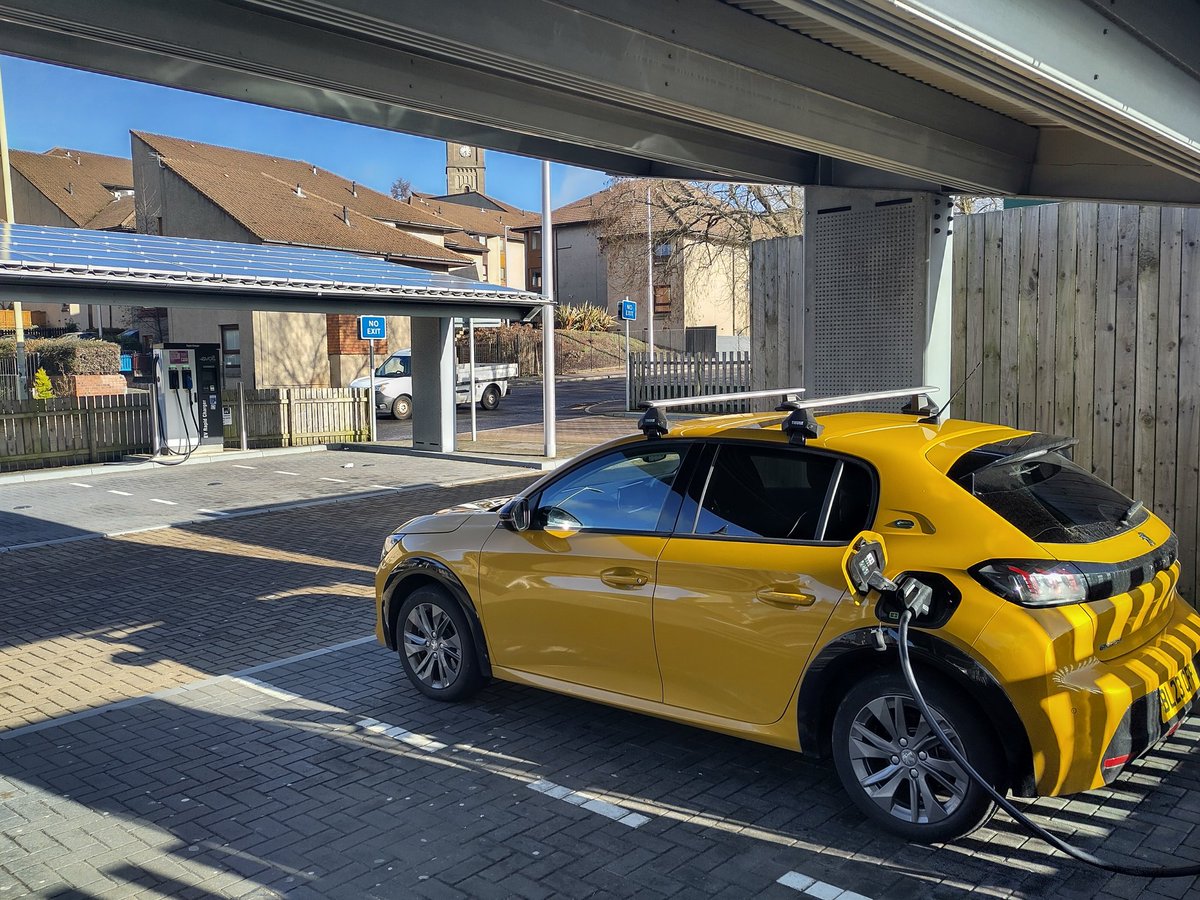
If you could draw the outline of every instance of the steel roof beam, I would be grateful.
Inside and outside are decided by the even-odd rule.
[[[605,8],[637,20],[631,25],[549,0],[510,0],[500,16],[488,0],[462,0],[450,16],[441,0],[349,0],[320,4],[287,0],[201,1],[161,5],[122,0],[0,0],[0,49],[15,54],[398,130],[471,140],[490,147],[637,174],[695,175],[802,183],[817,181],[817,155],[926,182],[969,190],[1019,192],[1025,187],[1034,150],[1035,130],[794,34],[713,0],[688,5],[688,47],[669,36],[665,20],[650,22],[639,4],[621,3]],[[699,40],[706,27],[718,35],[739,29],[738,60],[721,59]],[[914,103],[899,109],[906,89]]]

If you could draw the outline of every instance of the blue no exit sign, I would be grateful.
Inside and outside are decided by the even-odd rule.
[[[383,316],[364,316],[359,316],[359,337],[363,340],[386,340],[386,318]]]
[[[636,301],[626,299],[620,302],[619,316],[623,320],[628,320],[632,321],[637,319],[637,305]]]

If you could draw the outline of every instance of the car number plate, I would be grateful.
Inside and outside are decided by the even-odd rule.
[[[1188,704],[1200,688],[1200,678],[1193,662],[1189,661],[1184,668],[1159,688],[1161,719],[1165,723],[1176,717],[1183,707]]]

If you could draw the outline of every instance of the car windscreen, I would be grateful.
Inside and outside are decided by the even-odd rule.
[[[981,448],[957,462],[948,475],[986,505],[1035,541],[1043,543],[1090,543],[1114,536],[1145,520],[1148,514],[1129,498],[1073,462],[1059,451],[1052,451],[1030,458],[1015,454],[1011,460],[987,452],[990,448]]]

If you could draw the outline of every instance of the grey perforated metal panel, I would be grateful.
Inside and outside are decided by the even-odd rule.
[[[806,215],[805,372],[809,396],[823,396],[899,388],[921,383],[926,330],[926,307],[929,195],[822,189],[809,189]]]

